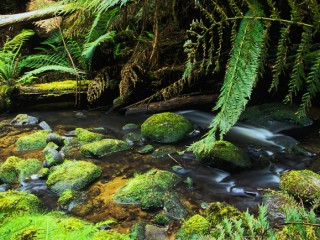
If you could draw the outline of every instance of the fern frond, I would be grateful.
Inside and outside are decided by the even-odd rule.
[[[313,25],[316,27],[314,28],[320,30],[320,5],[318,1],[316,0],[309,0],[308,2],[310,6],[310,10],[312,15],[312,19]]]
[[[21,64],[23,67],[32,68],[39,68],[48,65],[58,65],[68,67],[66,66],[71,66],[69,62],[67,61],[66,60],[66,55],[64,52],[60,52],[63,54],[50,54],[52,55],[46,54],[41,54],[28,56],[23,59],[22,58]]]
[[[270,17],[274,19],[280,19],[280,12],[278,8],[276,6],[276,2],[273,0],[267,0],[267,3],[271,12]]]
[[[21,33],[17,35],[13,38],[5,43],[3,47],[2,52],[10,51],[13,52],[17,51],[26,41],[30,39],[30,37],[34,35],[36,33],[32,30],[22,30],[22,32]]]
[[[309,28],[304,28],[304,30],[301,37],[301,41],[298,47],[297,53],[296,53],[293,67],[292,72],[290,77],[290,81],[288,86],[289,88],[287,96],[286,96],[284,101],[287,102],[292,102],[293,96],[297,94],[298,91],[300,91],[304,80],[306,80],[305,71],[304,67],[305,67],[304,61],[305,55],[309,52],[310,46],[312,39],[311,29]]]
[[[238,3],[237,3],[233,0],[229,0],[228,2],[230,6],[230,7],[234,13],[234,15],[241,16],[243,15],[243,13],[239,7],[238,8]]]
[[[288,0],[288,3],[291,9],[290,14],[291,12],[291,20],[294,22],[302,22],[303,18],[303,15],[300,8],[299,3],[296,2],[296,0]]]

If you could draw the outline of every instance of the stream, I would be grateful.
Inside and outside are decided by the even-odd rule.
[[[188,152],[182,155],[175,154],[161,159],[155,159],[148,155],[142,155],[138,153],[136,147],[128,151],[119,152],[97,159],[92,158],[86,159],[102,167],[102,175],[97,181],[84,190],[85,196],[82,204],[86,206],[85,210],[70,211],[71,214],[93,222],[97,222],[112,218],[117,220],[119,224],[117,227],[120,232],[127,232],[130,227],[138,221],[150,221],[156,213],[142,211],[139,206],[129,205],[120,205],[112,202],[111,197],[114,192],[123,185],[137,172],[142,173],[154,168],[172,171],[172,167],[178,164],[182,167],[177,172],[183,179],[192,178],[192,187],[188,188],[184,183],[176,187],[182,201],[187,207],[190,213],[195,213],[201,209],[202,204],[217,201],[224,201],[233,205],[242,211],[247,209],[254,213],[262,201],[264,189],[277,189],[279,181],[279,174],[290,169],[302,169],[307,168],[317,172],[320,170],[320,165],[318,156],[320,149],[320,140],[318,123],[304,129],[298,128],[293,125],[274,121],[268,129],[261,128],[243,123],[237,123],[226,136],[225,139],[244,149],[253,157],[271,160],[267,167],[260,169],[231,173],[218,169],[199,165],[192,153]],[[103,129],[104,134],[111,135],[121,139],[128,131],[121,130],[126,123],[134,123],[140,125],[148,117],[147,115],[133,116],[108,115],[103,112],[93,111],[80,111],[62,110],[60,111],[32,111],[24,112],[31,116],[35,116],[49,125],[54,132],[63,136],[78,127],[89,129]],[[44,161],[42,150],[16,152],[14,143],[17,138],[31,132],[35,127],[18,127],[16,131],[6,136],[0,135],[0,161],[4,161],[8,157],[12,155],[24,158],[37,158]],[[23,182],[19,189],[34,193],[41,199],[48,210],[56,210],[60,208],[56,203],[58,196],[46,188],[45,180],[31,179]],[[200,134],[173,145],[179,150],[183,150],[190,144],[198,139],[209,125],[214,116],[208,113],[196,110],[187,110],[176,112],[187,117],[196,126]],[[304,153],[288,153],[287,149],[298,144],[307,149]],[[13,119],[18,113],[11,113],[0,116],[0,122],[7,122]],[[157,143],[151,143],[155,148],[162,145]],[[177,226],[171,226],[172,232]]]

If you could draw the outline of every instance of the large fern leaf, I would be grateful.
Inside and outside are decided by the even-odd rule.
[[[17,35],[13,38],[5,43],[3,47],[3,52],[9,51],[14,52],[18,50],[29,38],[35,34],[36,33],[32,30],[22,30],[22,32],[21,33]]]
[[[209,151],[215,139],[216,132],[220,130],[220,138],[223,138],[223,135],[229,131],[231,127],[235,124],[250,98],[251,92],[257,79],[257,75],[260,65],[260,57],[263,45],[263,34],[264,26],[261,21],[252,18],[258,11],[261,15],[261,9],[256,9],[255,11],[249,10],[242,20],[234,44],[230,59],[228,64],[224,81],[219,99],[213,110],[220,110],[216,117],[213,120],[210,126],[210,130],[205,138],[200,141],[193,144],[189,149],[198,152],[205,151]]]

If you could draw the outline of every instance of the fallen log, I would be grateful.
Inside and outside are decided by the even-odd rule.
[[[213,94],[211,95],[185,96],[173,98],[169,100],[157,102],[147,103],[149,104],[143,104],[136,106],[127,108],[125,114],[128,115],[149,114],[167,111],[173,111],[188,108],[192,108],[204,106],[210,104],[210,107],[214,106],[213,105],[217,100],[219,95],[217,94]]]

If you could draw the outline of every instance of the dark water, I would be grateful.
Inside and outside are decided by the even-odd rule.
[[[182,201],[186,204],[191,212],[197,212],[202,202],[225,201],[234,205],[241,210],[249,209],[254,211],[262,199],[264,188],[277,188],[281,172],[291,169],[313,168],[317,171],[318,158],[315,154],[320,153],[320,138],[318,132],[319,128],[305,130],[301,139],[294,138],[296,131],[291,124],[275,122],[269,129],[265,129],[241,123],[237,124],[227,135],[226,139],[243,148],[252,156],[268,158],[272,160],[268,166],[262,169],[246,171],[234,174],[229,173],[222,170],[199,165],[192,153],[186,153],[182,155],[174,154],[170,157],[155,159],[148,155],[144,156],[137,153],[136,147],[129,151],[115,153],[109,156],[99,159],[87,159],[102,167],[103,171],[101,178],[95,183],[84,191],[90,194],[88,198],[95,207],[90,211],[79,216],[94,222],[107,219],[111,217],[117,219],[124,230],[137,221],[152,219],[149,215],[134,206],[117,206],[110,201],[112,194],[137,172],[143,173],[153,168],[157,168],[172,171],[172,167],[179,163],[183,168],[177,172],[186,180],[189,176],[193,181],[192,189],[188,189],[185,184],[178,185],[178,190],[181,194]],[[42,121],[46,121],[54,132],[63,135],[73,130],[77,127],[90,128],[104,128],[103,133],[122,138],[127,132],[122,130],[122,126],[128,123],[140,124],[149,116],[138,116],[130,117],[115,115],[107,115],[103,112],[85,111],[76,112],[70,111],[31,111],[26,114],[37,117]],[[47,189],[43,180],[32,179],[20,186],[20,190],[27,190],[37,195],[41,198],[48,209],[57,209],[57,196]],[[201,133],[207,128],[214,116],[208,113],[194,110],[178,112],[191,120]],[[43,161],[44,157],[41,151],[33,151],[15,152],[14,142],[10,145],[0,147],[0,160],[4,161],[10,154],[26,158],[35,157]],[[298,144],[312,150],[304,153],[287,153],[287,149]],[[184,150],[186,146],[197,140],[200,135],[174,145],[179,150]],[[16,114],[9,114],[0,117],[0,122],[13,119]],[[16,139],[19,134],[11,136]],[[161,146],[153,143],[155,147]]]

